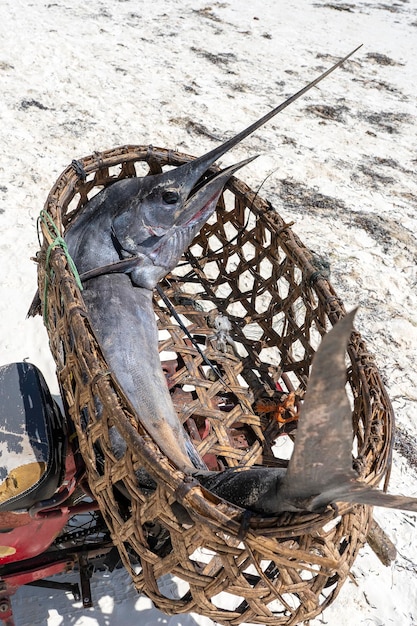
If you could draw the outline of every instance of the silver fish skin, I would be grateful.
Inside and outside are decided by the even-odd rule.
[[[192,466],[189,457],[183,428],[174,409],[160,361],[158,349],[158,336],[152,300],[152,291],[133,287],[129,276],[125,274],[101,275],[92,280],[83,291],[83,297],[90,319],[107,361],[126,396],[138,414],[147,431],[163,451],[179,469],[186,470]]]

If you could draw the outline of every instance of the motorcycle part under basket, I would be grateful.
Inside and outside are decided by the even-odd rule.
[[[172,466],[140,425],[137,429],[133,411],[114,380],[93,334],[81,294],[60,243],[43,227],[44,240],[39,256],[39,289],[43,302],[50,341],[65,402],[76,428],[91,488],[137,590],[148,595],[159,609],[168,613],[198,612],[224,624],[254,623],[273,626],[295,624],[314,617],[336,597],[366,537],[371,517],[369,507],[341,505],[338,513],[329,508],[324,514],[286,514],[267,519],[220,500]],[[345,312],[333,288],[317,266],[313,255],[271,206],[237,178],[231,179],[220,199],[217,210],[185,254],[184,261],[160,284],[194,339],[192,343],[161,298],[155,294],[154,305],[160,331],[161,359],[169,352],[167,371],[177,412],[198,445],[199,450],[213,467],[261,464],[274,467],[285,464],[280,452],[283,432],[297,436],[288,414],[290,393],[297,404],[307,383],[312,356],[322,336]],[[386,474],[389,466],[393,423],[392,409],[376,367],[359,333],[353,332],[348,349],[348,388],[353,410],[355,465],[365,482],[376,486]],[[121,178],[157,172],[166,167],[180,165],[193,158],[167,149],[126,146],[87,157],[69,166],[59,178],[48,196],[45,208],[61,235],[85,203],[102,188]],[[115,422],[127,445],[127,453],[118,461],[112,453],[107,430]],[[135,470],[145,467],[158,488],[141,491],[135,479]],[[221,370],[224,384],[208,371],[196,343]],[[132,555],[140,556],[141,569]]]
[[[3,452],[0,456],[0,511],[27,511],[34,505],[53,496],[63,480],[65,451],[65,425],[63,416],[51,395],[42,374],[37,367],[25,361],[6,365],[0,367],[0,414],[1,418],[0,439]]]

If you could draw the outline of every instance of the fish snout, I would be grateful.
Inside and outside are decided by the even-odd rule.
[[[257,158],[258,154],[228,167],[222,170],[205,182],[191,195],[178,215],[176,226],[195,227],[195,235],[214,211],[216,207],[218,200],[226,184],[235,172]]]

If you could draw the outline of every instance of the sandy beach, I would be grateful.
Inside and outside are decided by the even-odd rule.
[[[153,0],[98,0],[63,2],[3,0],[0,25],[1,144],[0,183],[0,364],[27,358],[41,368],[54,394],[59,393],[42,319],[25,319],[36,288],[37,217],[57,176],[74,159],[123,144],[150,144],[199,155],[218,144],[285,99],[358,45],[364,45],[344,66],[222,159],[223,166],[259,153],[259,157],[238,173],[240,178],[267,198],[306,244],[330,262],[331,281],[348,310],[359,304],[356,325],[376,358],[395,411],[398,426],[389,491],[417,497],[417,195],[416,166],[417,0],[386,2],[303,0],[247,0],[209,3],[202,0]],[[417,514],[377,509],[373,515],[395,543],[399,555],[391,567],[385,568],[365,545],[337,601],[310,625],[414,626],[417,622]],[[112,574],[96,573],[93,578],[94,608],[86,610],[64,593],[30,587],[19,590],[13,599],[16,626],[157,626],[211,626],[211,620],[197,615],[167,616],[155,609],[147,598],[137,595],[123,570]]]

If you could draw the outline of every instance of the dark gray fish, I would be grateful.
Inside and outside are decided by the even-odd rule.
[[[157,331],[151,300],[156,283],[176,266],[183,253],[212,213],[225,184],[233,173],[252,159],[229,167],[198,185],[200,180],[215,161],[333,71],[356,51],[353,51],[308,85],[257,121],[221,145],[195,160],[169,171],[140,178],[129,178],[117,182],[102,191],[84,206],[80,214],[65,234],[69,251],[86,285],[83,296],[92,324],[109,366],[146,429],[169,459],[183,470],[204,466],[185,435],[174,409],[161,368],[157,346]]]
[[[251,159],[230,167],[198,184],[214,161],[316,84],[347,59],[348,55],[342,60],[285,102],[240,133],[200,158],[170,171],[146,177],[119,181],[101,192],[88,203],[66,234],[68,248],[86,285],[83,295],[92,323],[109,365],[146,429],[169,459],[199,480],[203,486],[230,502],[263,514],[274,514],[284,511],[320,511],[336,501],[357,502],[417,510],[417,499],[389,495],[371,488],[359,480],[352,466],[352,435],[351,412],[345,389],[346,380],[345,349],[352,327],[353,313],[345,317],[324,338],[316,354],[299,422],[293,455],[286,470],[260,467],[228,469],[223,472],[210,472],[198,469],[202,464],[186,437],[173,407],[159,359],[157,330],[152,305],[152,291],[158,281],[176,266],[183,253],[213,211],[224,186],[232,174]],[[124,444],[116,431],[112,433],[112,444],[123,454]]]

